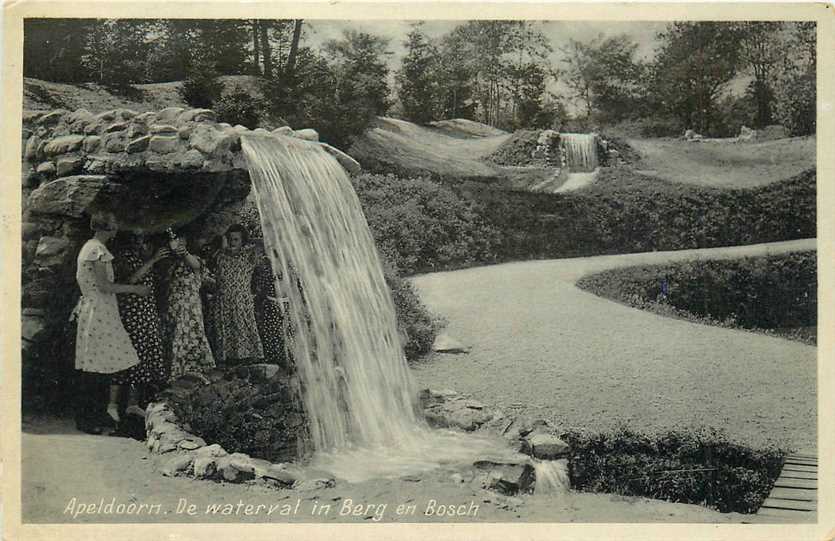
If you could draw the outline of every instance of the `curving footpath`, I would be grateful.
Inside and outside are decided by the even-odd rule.
[[[640,431],[660,431],[676,428],[714,427],[723,430],[731,439],[754,445],[774,443],[794,449],[815,450],[817,438],[816,425],[817,347],[755,333],[714,327],[664,317],[608,301],[574,287],[581,276],[613,268],[643,264],[660,264],[683,260],[735,258],[817,249],[815,238],[795,241],[735,247],[512,263],[414,277],[413,281],[428,308],[449,320],[446,332],[473,348],[468,355],[436,355],[431,360],[415,366],[413,372],[420,387],[451,388],[498,407],[550,418],[564,426],[606,431],[623,423]]]

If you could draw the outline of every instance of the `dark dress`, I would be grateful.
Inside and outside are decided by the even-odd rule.
[[[224,250],[218,254],[216,261],[217,292],[214,305],[218,358],[219,362],[234,363],[244,360],[257,361],[264,358],[263,349],[255,319],[254,300],[251,291],[252,272],[258,260],[255,250],[250,246],[235,252]]]
[[[274,277],[268,260],[264,259],[254,268],[252,282],[256,320],[266,362],[285,366],[284,333],[283,319],[276,293]]]
[[[139,283],[148,286],[152,293],[146,297],[130,294],[120,294],[116,295],[121,321],[131,340],[140,362],[136,365],[113,375],[112,382],[116,384],[142,384],[161,385],[166,379],[166,368],[164,360],[159,314],[155,299],[156,280],[154,272],[148,272]],[[114,259],[115,282],[120,283],[127,283],[132,274],[145,263],[135,251],[125,251]]]

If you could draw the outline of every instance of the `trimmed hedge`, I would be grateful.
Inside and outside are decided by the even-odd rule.
[[[590,434],[574,431],[563,434],[562,438],[573,448],[569,471],[572,487],[582,491],[612,493],[630,496],[641,496],[674,502],[704,505],[725,512],[755,513],[766,498],[781,470],[786,451],[778,448],[752,449],[729,440],[723,434],[707,429],[696,432],[671,431],[665,434],[650,436],[622,428],[611,433]]]
[[[816,171],[812,169],[784,181],[749,189],[724,189],[699,187],[643,177],[626,167],[604,168],[595,183],[580,191],[563,194],[548,194],[503,190],[475,182],[462,182],[456,189],[463,199],[473,201],[483,221],[499,232],[498,242],[492,246],[493,257],[477,263],[487,262],[571,257],[664,250],[674,250],[741,245],[816,237]]]
[[[729,260],[693,261],[657,266],[639,266],[610,270],[584,277],[576,284],[581,288],[603,297],[660,314],[728,327],[765,331],[812,343],[816,342],[817,306],[817,263],[816,252],[802,252],[790,254]]]

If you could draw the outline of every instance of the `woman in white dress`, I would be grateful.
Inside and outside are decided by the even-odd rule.
[[[82,295],[74,312],[78,323],[77,327],[75,368],[85,373],[98,375],[113,374],[139,364],[139,359],[128,334],[122,324],[119,313],[116,294],[126,293],[147,296],[150,292],[147,285],[114,284],[113,257],[105,244],[114,237],[117,231],[115,216],[108,213],[94,216],[90,223],[95,235],[83,245],[78,255],[76,276]],[[107,413],[116,424],[119,420],[118,401],[122,386],[111,384]],[[93,418],[87,426],[90,432],[101,432],[96,426]],[[89,416],[95,412],[86,412]]]

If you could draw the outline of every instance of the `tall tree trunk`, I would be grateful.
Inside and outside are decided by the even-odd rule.
[[[303,19],[296,19],[294,22],[294,29],[290,48],[287,59],[286,72],[291,74],[295,69],[295,63],[302,29]]]
[[[261,46],[264,66],[263,75],[266,77],[272,77],[272,65],[273,67],[271,47],[269,40],[269,30],[271,25],[270,21],[261,20],[260,25]]]
[[[257,19],[253,19],[251,22],[252,33],[253,39],[253,73],[257,75],[261,73],[260,68],[259,41],[259,23]]]

